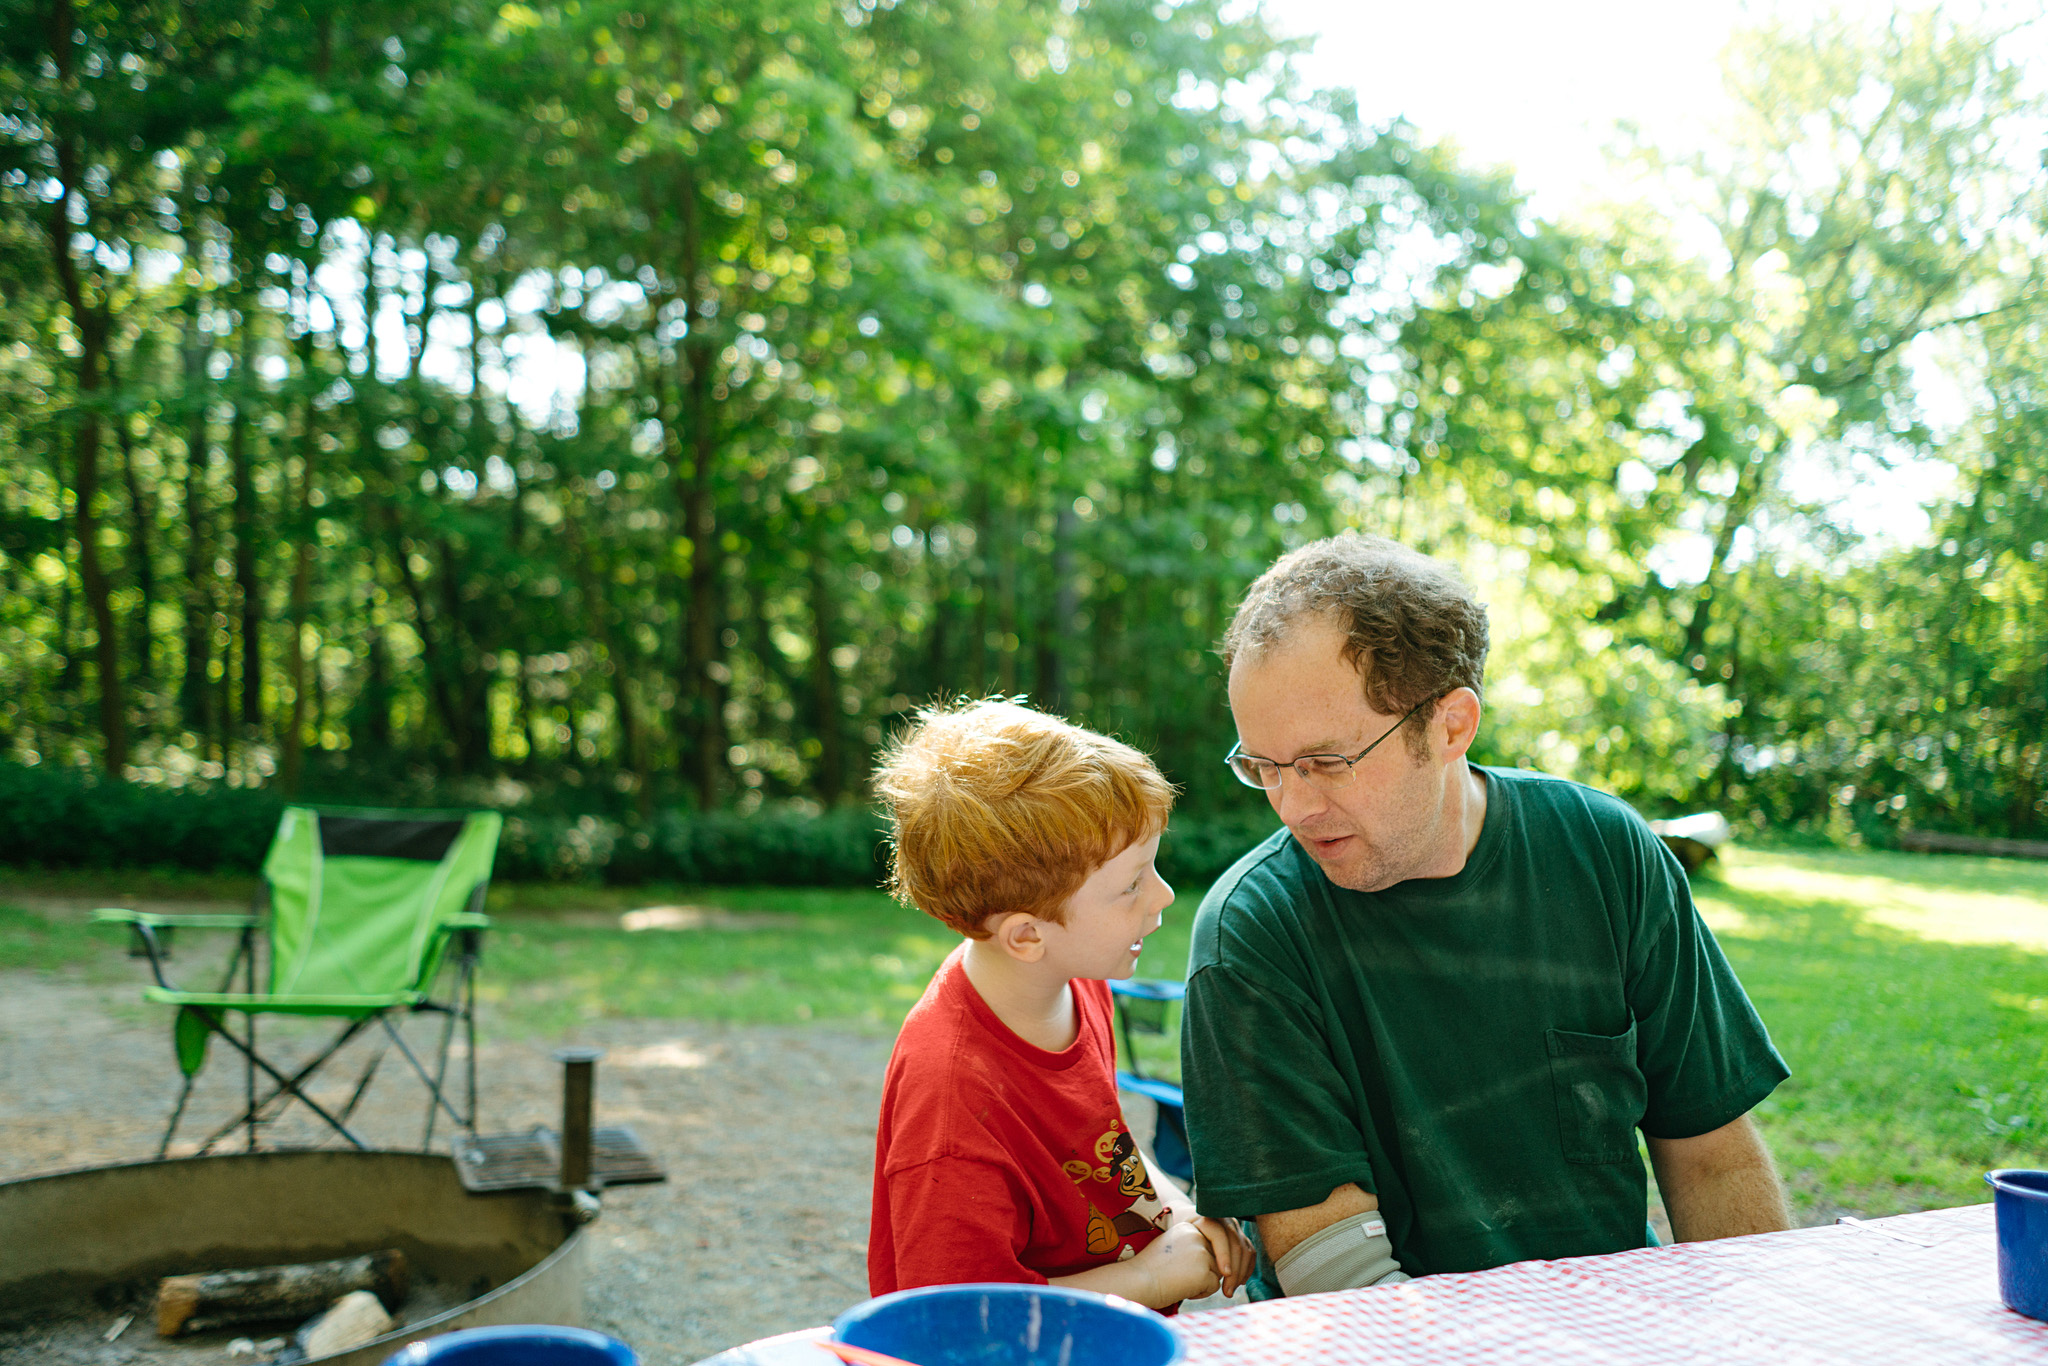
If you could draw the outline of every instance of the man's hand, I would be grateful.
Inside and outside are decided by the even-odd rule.
[[[1687,1139],[1646,1138],[1649,1155],[1676,1240],[1701,1241],[1787,1229],[1790,1223],[1784,1192],[1769,1151],[1747,1114],[1718,1129]]]
[[[1356,1183],[1346,1183],[1333,1189],[1329,1197],[1317,1205],[1289,1211],[1257,1215],[1256,1222],[1267,1256],[1276,1263],[1297,1245],[1321,1230],[1343,1219],[1377,1210],[1377,1196],[1363,1191]]]

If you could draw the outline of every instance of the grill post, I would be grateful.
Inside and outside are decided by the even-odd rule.
[[[562,1191],[583,1190],[591,1185],[593,1141],[592,1134],[594,1078],[595,1065],[604,1050],[593,1047],[571,1046],[556,1051],[553,1057],[564,1065],[561,1137],[561,1163],[558,1184]]]

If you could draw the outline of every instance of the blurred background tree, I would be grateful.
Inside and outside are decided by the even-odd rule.
[[[1302,89],[1285,45],[1233,5],[1122,0],[448,5],[0,0],[0,754],[8,763],[345,799],[495,801],[645,825],[660,810],[858,803],[871,750],[918,703],[946,693],[1018,692],[1152,749],[1200,814],[1251,810],[1216,760],[1232,738],[1213,646],[1243,586],[1287,546],[1353,526],[1457,558],[1491,600],[1498,632],[1483,755],[1607,785],[1656,814],[1711,804],[1764,828],[1879,840],[1901,824],[2026,837],[2048,831],[2048,457],[2043,456],[2041,102],[1989,32],[1937,14],[1753,31],[1728,56],[1743,118],[1706,157],[1638,150],[1640,197],[1594,221],[1548,221],[1499,173],[1478,171],[1404,124],[1368,128],[1344,96]],[[1906,461],[1943,461],[1957,477],[1924,545],[1863,537],[1841,510],[1847,491]],[[1960,413],[1929,413],[1930,372],[1962,396]]]

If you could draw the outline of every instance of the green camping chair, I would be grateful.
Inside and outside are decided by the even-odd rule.
[[[444,1111],[458,1127],[473,1134],[476,1114],[474,979],[487,918],[481,913],[502,821],[497,813],[388,812],[287,807],[266,857],[256,904],[248,916],[150,914],[126,910],[97,910],[95,919],[131,925],[157,981],[144,997],[177,1007],[172,1040],[184,1082],[157,1154],[167,1153],[212,1038],[218,1036],[245,1058],[246,1105],[242,1113],[215,1131],[199,1149],[203,1154],[238,1127],[246,1127],[248,1148],[256,1148],[258,1123],[270,1122],[296,1099],[358,1149],[366,1146],[347,1126],[387,1049],[377,1049],[338,1115],[314,1100],[305,1089],[311,1076],[357,1035],[378,1026],[429,1091],[422,1149],[430,1149],[437,1116]],[[216,992],[181,991],[163,976],[170,930],[178,928],[239,930],[241,938]],[[310,1060],[287,1072],[257,1051],[257,1016],[265,1014],[339,1018],[346,1022],[336,1037]],[[431,1072],[397,1027],[404,1013],[438,1012],[444,1019]],[[458,1109],[444,1087],[453,1037],[459,1025],[466,1038],[464,1104]],[[453,976],[443,999],[431,996],[444,965],[452,960]],[[258,990],[258,957],[266,959],[267,983]],[[231,1011],[244,1017],[239,1031],[228,1025]],[[259,1071],[268,1081],[259,1096]]]

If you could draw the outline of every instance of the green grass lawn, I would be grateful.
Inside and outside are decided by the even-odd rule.
[[[2048,1164],[2048,863],[1901,854],[1736,852],[1721,877],[1699,879],[1695,895],[1794,1073],[1758,1113],[1801,1210],[1820,1214],[1838,1208],[1870,1214],[1982,1201],[1986,1168]]]
[[[581,1018],[604,1016],[678,1016],[752,1023],[792,1023],[824,1019],[891,1034],[957,938],[936,921],[899,905],[880,892],[812,889],[588,889],[557,886],[521,886],[493,890],[490,909],[501,925],[490,942],[479,991],[493,1001],[517,1001],[523,1027],[551,1031]],[[627,931],[619,923],[623,911],[664,905],[724,911],[732,928]]]
[[[1842,1209],[1871,1214],[1983,1200],[1982,1170],[1998,1165],[2048,1165],[2048,863],[1873,853],[1737,850],[1695,885],[1696,896],[1795,1074],[1758,1112],[1802,1214],[1812,1219]],[[888,1034],[955,940],[941,925],[874,892],[776,889],[597,888],[568,885],[499,885],[489,901],[500,926],[489,942],[482,984],[501,1029],[549,1033],[602,1016],[653,1016],[789,1024],[825,1022]],[[74,875],[0,876],[0,967],[142,977],[110,932],[5,906],[10,886],[46,894],[245,899],[247,880]],[[1185,889],[1140,959],[1140,976],[1181,977],[1198,889]],[[623,911],[660,905],[714,909],[705,928],[629,931],[619,923]],[[1171,1037],[1144,1043],[1154,1066],[1175,1069]]]

